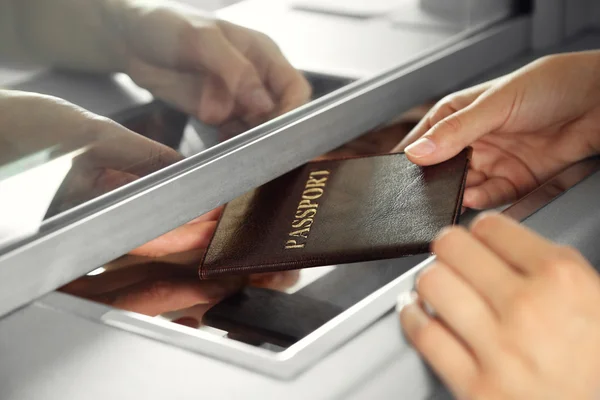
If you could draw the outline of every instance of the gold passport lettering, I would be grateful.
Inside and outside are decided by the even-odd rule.
[[[286,249],[303,248],[304,246],[304,244],[297,244],[296,240],[288,240],[285,247]]]
[[[295,218],[292,224],[293,230],[288,233],[289,238],[285,244],[285,249],[299,249],[304,248],[318,209],[318,202],[315,201],[323,196],[327,180],[330,172],[325,170],[311,172],[302,194],[302,198],[299,203],[295,214]]]

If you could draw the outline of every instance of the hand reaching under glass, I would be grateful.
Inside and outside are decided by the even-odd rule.
[[[407,137],[396,147],[395,151],[404,150],[410,160],[419,165],[431,165],[447,160],[468,146],[472,146],[473,154],[463,205],[468,208],[481,209],[496,207],[516,200],[571,164],[600,152],[600,51],[585,52],[548,56],[506,76],[451,95],[438,103]]]

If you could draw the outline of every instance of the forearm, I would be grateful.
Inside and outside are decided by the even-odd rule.
[[[111,10],[117,2],[112,0],[0,0],[0,60],[11,62],[21,62],[92,71],[107,72],[120,71],[124,69],[124,49],[116,34],[115,19]]]

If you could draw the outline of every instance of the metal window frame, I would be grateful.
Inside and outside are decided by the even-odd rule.
[[[413,288],[416,275],[436,258],[432,256],[419,263],[402,275],[374,292],[326,323],[304,338],[281,352],[276,352],[215,335],[207,332],[171,323],[171,322],[127,311],[117,310],[69,295],[57,292],[50,293],[41,300],[41,305],[71,312],[82,317],[174,346],[223,361],[282,380],[291,380],[310,367],[391,310],[400,293],[409,293]],[[388,260],[388,262],[410,263],[411,259]]]
[[[407,66],[400,66],[370,79],[358,81],[299,109],[239,136],[72,210],[64,217],[49,221],[42,231],[27,242],[0,255],[0,316],[5,314],[39,297],[150,240],[173,229],[210,210],[326,152],[395,117],[398,113],[458,87],[464,82],[526,51],[530,45],[531,19],[527,16],[518,16],[459,40]],[[477,63],[465,64],[464,59],[478,59]]]

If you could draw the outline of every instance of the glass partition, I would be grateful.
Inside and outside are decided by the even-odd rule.
[[[266,130],[302,116],[303,110],[327,104],[327,99],[383,72],[414,62],[510,15],[511,1],[427,0],[328,1],[322,0],[171,0],[143,2],[91,0],[55,3],[39,1],[21,5],[15,0],[2,3],[4,16],[16,16],[5,23],[18,23],[25,34],[22,38],[4,37],[0,46],[0,156],[0,253],[39,233],[48,221],[171,165],[259,129]],[[34,65],[32,74],[22,74]],[[103,115],[106,120],[86,111]]]

